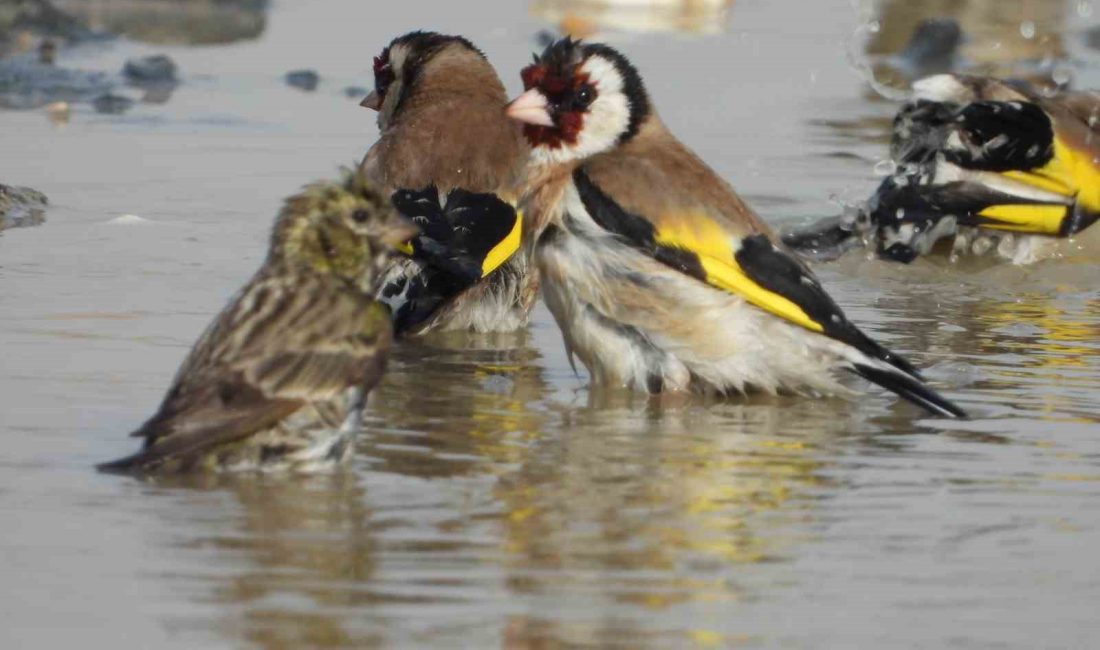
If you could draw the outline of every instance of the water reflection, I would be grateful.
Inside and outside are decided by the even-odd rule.
[[[426,478],[438,478],[480,473],[494,474],[512,463],[520,462],[528,446],[544,427],[543,415],[530,407],[548,391],[536,351],[526,346],[527,333],[479,336],[458,334],[421,341],[403,342],[394,352],[386,378],[372,399],[372,434],[359,446],[373,470]]]
[[[616,0],[530,0],[530,14],[555,25],[561,33],[578,38],[587,38],[604,31],[653,32],[714,33],[724,31],[727,25],[729,9],[734,0],[674,0],[666,2],[643,2]]]
[[[210,490],[229,495],[238,503],[231,519],[220,523],[196,512],[192,535],[181,546],[192,554],[215,554],[214,564],[222,569],[208,574],[209,591],[199,596],[200,601],[214,605],[222,613],[214,625],[228,635],[262,647],[279,648],[310,646],[338,647],[378,641],[376,634],[332,612],[378,600],[378,596],[366,589],[377,569],[375,529],[371,524],[365,489],[350,471],[330,476],[291,480],[284,477],[195,477],[158,480],[156,488]]]
[[[222,524],[196,515],[200,529],[184,546],[194,553],[215,552],[217,569],[202,600],[221,608],[223,633],[263,647],[333,646],[412,642],[403,612],[417,611],[436,642],[470,633],[458,622],[464,609],[500,608],[499,625],[491,635],[507,648],[542,643],[603,643],[615,639],[682,644],[732,641],[731,632],[674,624],[650,634],[638,622],[683,606],[714,612],[756,596],[738,577],[738,566],[788,561],[800,545],[812,540],[817,502],[841,486],[828,476],[835,442],[881,427],[861,418],[859,408],[841,401],[763,398],[742,403],[685,401],[665,403],[618,394],[581,409],[555,403],[537,368],[537,354],[526,346],[469,353],[419,344],[398,352],[394,369],[379,391],[353,467],[334,476],[301,481],[269,478],[181,479],[182,485],[158,484],[158,488],[216,488],[235,499]],[[545,603],[562,610],[550,620],[525,615]],[[619,612],[595,623],[589,615],[593,606]],[[506,584],[511,603],[498,603],[500,583]]]
[[[924,260],[901,269],[875,261],[841,261],[841,273],[872,278],[884,295],[876,306],[894,330],[904,330],[903,348],[919,350],[933,368],[928,374],[934,379],[965,390],[968,398],[978,402],[978,415],[1031,415],[1041,419],[1096,418],[1093,394],[1100,371],[1100,301],[1092,288],[1100,279],[1097,267],[1072,261],[1050,261],[1031,268],[979,263],[952,263]],[[995,403],[997,414],[987,411]]]

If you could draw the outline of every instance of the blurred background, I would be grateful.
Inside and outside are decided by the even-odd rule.
[[[1071,260],[1036,268],[953,269],[924,262],[906,268],[856,258],[817,268],[832,294],[869,333],[916,360],[939,387],[977,415],[965,424],[927,420],[878,393],[856,402],[760,397],[723,403],[594,393],[570,367],[551,317],[540,307],[529,332],[511,338],[439,340],[401,347],[372,403],[369,425],[348,471],[308,480],[240,478],[148,483],[94,474],[92,465],[132,450],[126,435],[155,407],[181,359],[209,320],[260,263],[279,202],[302,185],[360,159],[377,135],[373,114],[357,105],[373,84],[370,61],[393,37],[416,28],[463,34],[483,49],[511,92],[519,91],[518,70],[549,40],[563,33],[612,43],[640,67],[661,117],[776,227],[809,221],[867,197],[878,182],[896,101],[915,77],[951,70],[1027,78],[1047,88],[1100,88],[1100,31],[1091,0],[487,0],[482,2],[313,0],[0,0],[0,584],[0,647],[114,643],[148,647],[444,646],[449,647],[1089,647],[1098,630],[1100,518],[1100,272],[1094,264]]]

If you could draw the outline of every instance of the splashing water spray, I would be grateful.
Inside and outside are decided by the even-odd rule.
[[[851,0],[851,5],[859,23],[845,44],[846,57],[851,67],[879,96],[892,101],[904,102],[912,98],[912,91],[894,88],[880,82],[876,77],[871,61],[865,53],[865,46],[869,38],[881,29],[881,24],[875,16],[874,4],[873,0]]]

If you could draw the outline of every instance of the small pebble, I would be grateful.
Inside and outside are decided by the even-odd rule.
[[[165,83],[177,81],[177,67],[173,60],[164,54],[128,59],[123,68],[123,73],[130,81],[138,83]]]
[[[317,87],[321,78],[318,73],[312,70],[297,70],[286,73],[285,78],[286,83],[291,86],[306,91],[314,91]]]
[[[71,114],[71,108],[69,102],[59,101],[48,104],[45,108],[48,117],[51,122],[55,124],[63,124],[69,121]]]

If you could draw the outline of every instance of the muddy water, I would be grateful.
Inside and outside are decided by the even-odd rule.
[[[857,402],[759,398],[722,403],[595,393],[570,369],[553,322],[541,307],[529,332],[512,337],[432,341],[398,350],[351,467],[335,476],[303,480],[239,478],[147,483],[95,474],[90,466],[133,449],[125,435],[149,414],[194,338],[261,259],[271,218],[283,196],[361,155],[376,134],[369,115],[340,93],[347,84],[368,84],[369,58],[393,34],[421,26],[466,33],[502,68],[512,91],[540,23],[519,3],[500,1],[472,7],[407,0],[376,14],[369,3],[335,0],[326,3],[274,2],[260,38],[216,46],[151,48],[132,41],[62,52],[61,64],[114,71],[127,56],[159,51],[175,57],[185,81],[165,104],[141,104],[124,116],[106,117],[77,106],[68,125],[56,128],[39,112],[0,113],[0,181],[42,189],[53,202],[46,225],[0,236],[0,641],[4,648],[121,643],[129,647],[463,646],[780,647],[1088,647],[1095,642],[1100,591],[1100,296],[1097,264],[1062,262],[1031,268],[956,268],[925,262],[906,268],[855,259],[818,267],[826,284],[857,323],[920,363],[939,387],[977,416],[962,425],[933,420],[876,392]],[[777,225],[819,216],[870,192],[892,105],[869,97],[845,55],[865,9],[844,0],[761,2],[736,2],[724,33],[700,37],[658,34],[613,37],[639,63],[665,120]],[[1100,88],[1099,57],[1083,43],[1095,19],[1077,3],[1004,3],[1077,62],[1078,84]],[[980,39],[1009,39],[1019,20],[980,21],[993,2],[937,5],[979,25]],[[305,66],[323,74],[320,89],[307,94],[282,85],[282,73]],[[914,20],[910,2],[879,6],[885,22]],[[887,44],[872,39],[875,52],[898,51],[906,29]]]

